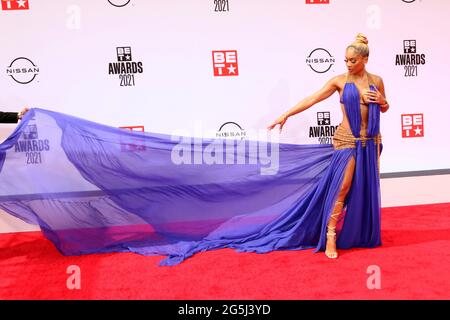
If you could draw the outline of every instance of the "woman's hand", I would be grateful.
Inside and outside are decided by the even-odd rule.
[[[279,130],[280,133],[284,125],[288,118],[288,115],[286,114],[284,114],[277,119],[267,128],[269,131],[273,129],[276,125],[280,125]]]
[[[372,103],[377,103],[375,104],[383,105],[387,102],[384,96],[380,93],[376,87],[374,87],[375,89],[375,91],[369,90],[370,89],[365,89],[363,92],[363,99],[367,104]]]

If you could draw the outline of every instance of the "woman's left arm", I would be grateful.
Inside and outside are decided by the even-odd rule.
[[[379,90],[377,90],[379,94],[378,96],[377,94],[377,103],[381,104],[380,105],[380,110],[382,113],[386,112],[389,108],[389,103],[387,102],[384,85],[383,81],[381,77],[379,77]]]
[[[380,111],[384,113],[385,112],[389,109],[389,105],[385,96],[385,90],[383,81],[381,77],[377,77],[377,84],[375,87],[374,85],[375,91],[371,90],[365,90],[364,94],[369,102],[379,104],[380,106]]]

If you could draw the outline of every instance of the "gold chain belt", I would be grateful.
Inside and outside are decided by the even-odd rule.
[[[362,146],[365,147],[368,140],[372,140],[376,143],[377,147],[378,173],[380,168],[380,145],[382,141],[381,133],[373,137],[362,136],[358,138],[354,137],[350,129],[347,129],[340,125],[339,125],[333,137],[333,146],[335,150],[339,150],[349,148],[356,148],[356,141],[362,141]]]

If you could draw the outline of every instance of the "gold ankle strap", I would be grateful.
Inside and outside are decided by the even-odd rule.
[[[335,203],[335,207],[333,208],[333,212],[330,216],[331,219],[336,220],[337,220],[336,216],[337,217],[341,214],[344,204],[344,202],[342,201],[336,201]]]
[[[328,236],[335,237],[336,236],[336,232],[332,231],[334,232],[327,232],[326,235]]]

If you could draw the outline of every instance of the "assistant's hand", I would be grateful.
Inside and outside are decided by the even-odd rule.
[[[25,107],[25,108],[21,110],[18,114],[18,119],[22,119],[25,114],[29,111],[29,108]]]
[[[285,114],[284,114],[277,119],[267,128],[269,131],[273,129],[276,125],[280,125],[279,130],[280,133],[284,125],[288,118],[289,117]]]

